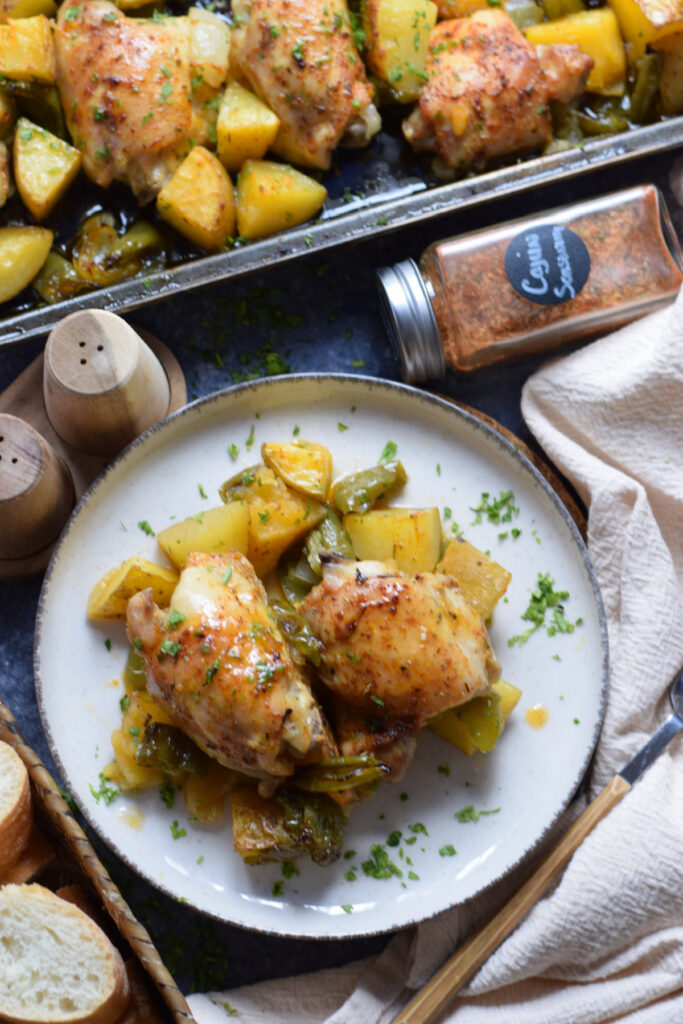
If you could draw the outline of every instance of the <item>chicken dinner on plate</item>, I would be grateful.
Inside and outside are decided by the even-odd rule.
[[[130,645],[120,726],[112,735],[115,760],[103,770],[103,784],[127,791],[158,787],[171,798],[180,787],[190,814],[204,822],[220,816],[228,793],[232,803],[234,847],[249,864],[307,854],[322,865],[340,857],[344,824],[354,804],[369,797],[379,784],[398,782],[409,768],[419,731],[426,726],[467,753],[492,750],[521,692],[503,679],[485,627],[510,580],[509,572],[460,537],[444,540],[438,508],[407,508],[387,503],[407,481],[404,466],[388,450],[379,465],[332,480],[332,457],[327,447],[300,439],[262,445],[262,463],[243,471],[220,487],[223,505],[169,526],[156,535],[171,568],[134,556],[108,573],[93,587],[87,608],[91,620],[125,618]]]

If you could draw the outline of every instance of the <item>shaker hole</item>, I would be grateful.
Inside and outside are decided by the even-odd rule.
[[[97,351],[103,351],[104,347],[103,345],[98,345],[97,347]]]
[[[83,348],[84,346],[85,348],[85,341],[81,341],[80,343],[79,341],[79,347]]]
[[[82,365],[86,365],[87,361],[87,360],[83,358],[83,359],[80,360],[80,364]]]
[[[18,462],[18,458],[16,457],[17,456],[13,457],[11,461],[13,463],[11,464],[16,464]]]

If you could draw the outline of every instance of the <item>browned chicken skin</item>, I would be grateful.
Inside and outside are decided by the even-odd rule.
[[[465,603],[453,578],[441,573],[424,573],[408,576],[375,562],[354,562],[327,556],[322,582],[311,590],[299,609],[323,645],[321,679],[336,695],[339,708],[347,708],[336,716],[341,752],[348,753],[384,746],[421,728],[429,718],[488,689],[501,673],[481,618]]]
[[[459,169],[480,168],[492,159],[505,154],[529,152],[541,148],[552,140],[551,116],[548,104],[551,99],[562,99],[565,103],[582,92],[593,61],[575,46],[539,47],[539,53],[524,37],[506,13],[497,9],[485,9],[465,18],[437,23],[431,34],[426,69],[428,78],[415,109],[403,124],[404,135],[414,148],[438,153],[449,166]]]
[[[237,24],[232,40],[231,58],[251,87],[280,118],[281,126],[273,148],[277,154],[293,163],[325,169],[329,168],[332,152],[338,144],[365,145],[380,128],[380,118],[372,102],[373,90],[366,78],[363,64],[355,46],[345,0],[235,0],[232,5]]]
[[[61,5],[55,35],[58,87],[70,134],[83,155],[84,172],[100,186],[107,187],[114,179],[128,183],[139,200],[148,200],[158,192],[188,150],[193,128],[188,36],[183,19],[168,19],[158,22],[128,17],[106,0],[87,0],[78,6]]]
[[[249,562],[236,551],[222,555],[192,554],[183,569],[168,612],[162,612],[153,602],[151,589],[137,594],[128,602],[127,621],[129,638],[144,656],[148,691],[172,713],[187,734],[210,756],[226,766],[260,778],[282,778],[291,774],[297,762],[323,749],[326,741],[325,725],[312,694],[293,663],[286,644],[266,603],[265,591]]]

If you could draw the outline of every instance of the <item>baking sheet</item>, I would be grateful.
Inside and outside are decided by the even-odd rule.
[[[583,147],[533,159],[444,185],[435,185],[425,172],[426,163],[414,156],[394,133],[382,131],[368,151],[347,151],[339,155],[338,173],[326,181],[330,197],[319,221],[217,255],[200,257],[177,266],[150,273],[49,306],[13,310],[0,323],[0,346],[15,344],[44,334],[63,317],[76,310],[98,307],[122,314],[178,293],[248,274],[269,266],[432,219],[541,186],[642,157],[655,155],[683,144],[683,117],[679,117],[589,142]]]

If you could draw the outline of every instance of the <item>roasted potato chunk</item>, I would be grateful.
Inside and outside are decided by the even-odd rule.
[[[161,607],[167,607],[178,580],[178,573],[174,570],[160,566],[142,557],[134,556],[108,572],[97,582],[91,591],[87,605],[87,616],[94,620],[125,619],[128,600],[135,594],[147,588],[152,588],[155,602]]]
[[[217,553],[226,552],[232,549],[247,555],[249,535],[250,512],[247,503],[243,501],[235,501],[216,508],[207,509],[170,526],[157,534],[157,541],[164,552],[177,568],[181,569],[191,552]]]
[[[219,252],[235,232],[235,207],[233,187],[227,172],[216,156],[203,147],[195,146],[157,196],[157,209],[161,217],[169,223],[194,244],[208,252]]]
[[[0,227],[0,302],[6,301],[21,292],[32,280],[40,270],[50,250],[53,239],[53,232],[45,228],[29,226]]]
[[[237,172],[247,159],[263,157],[274,141],[279,128],[280,122],[276,114],[260,99],[237,82],[230,82],[224,93],[219,111],[217,125],[217,149],[220,160],[230,172]]]
[[[261,452],[264,463],[276,472],[279,477],[290,487],[308,496],[324,501],[328,495],[332,471],[332,457],[328,449],[322,445],[301,440],[291,443],[268,443],[262,445]]]
[[[425,67],[430,33],[436,22],[438,12],[436,4],[428,0],[366,0],[363,6],[363,25],[367,42],[366,47],[366,59],[370,70],[379,78],[391,86],[392,92],[398,102],[404,103],[416,101],[426,77]],[[486,0],[480,0],[480,6],[486,7]]]
[[[6,24],[0,25],[0,74],[10,80],[24,82],[40,82],[53,85],[56,80],[56,61],[51,26],[44,14],[40,14],[34,17],[26,17],[16,20],[10,19]]]
[[[56,13],[57,9],[57,5],[54,0],[0,0],[0,22],[4,23],[9,19],[21,19],[30,18],[41,14],[52,18]]]
[[[325,507],[318,502],[293,491],[268,467],[256,465],[221,486],[220,493],[224,501],[246,501],[250,512],[249,537],[247,555],[258,575],[262,577],[275,568],[280,557],[289,547],[302,538],[321,521],[325,514]]]
[[[17,123],[13,151],[14,171],[17,188],[26,206],[36,220],[44,220],[68,189],[80,170],[82,158],[79,150],[22,116]]]
[[[623,95],[626,85],[626,55],[616,16],[609,7],[581,11],[550,21],[537,24],[525,29],[524,34],[532,45],[575,44],[595,61],[585,85],[587,90],[605,95]]]
[[[249,239],[264,237],[305,222],[314,216],[321,208],[327,194],[326,189],[315,180],[285,164],[259,160],[247,160],[242,167],[237,181],[237,229],[240,236]]]
[[[521,690],[504,680],[500,680],[492,685],[491,694],[475,698],[458,707],[450,709],[434,717],[429,723],[431,730],[469,756],[478,751],[486,753],[493,749],[503,730],[507,719],[521,696]]]
[[[467,603],[486,620],[492,615],[495,605],[505,592],[512,578],[511,573],[463,538],[455,538],[450,543],[443,557],[436,567],[439,571],[449,574],[456,580]]]
[[[350,513],[344,517],[343,524],[351,540],[356,555],[360,560],[394,561],[398,570],[409,573],[432,571],[436,566],[441,550],[441,523],[438,509],[387,508],[371,510],[365,513]]]

